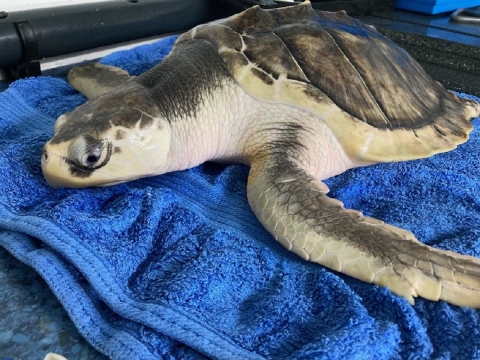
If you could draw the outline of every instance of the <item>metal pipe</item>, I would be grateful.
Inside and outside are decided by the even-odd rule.
[[[0,18],[0,67],[14,66],[25,60],[25,52],[21,37],[16,23],[26,21],[31,26],[37,46],[37,53],[39,59],[81,51],[152,36],[186,29],[210,20],[228,15],[224,7],[220,7],[208,0],[124,0],[89,4],[75,5],[8,13]]]
[[[480,23],[480,10],[477,6],[476,8],[470,9],[459,9],[455,11],[455,12],[451,14],[451,20],[454,21],[462,23],[470,23],[479,25]]]

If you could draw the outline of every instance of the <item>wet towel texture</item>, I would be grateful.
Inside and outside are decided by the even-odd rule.
[[[72,189],[52,189],[44,181],[40,167],[40,154],[43,144],[51,137],[56,117],[84,102],[84,97],[76,92],[62,78],[40,77],[16,82],[0,95],[0,245],[41,274],[64,306],[82,335],[101,352],[115,359],[343,359],[480,359],[479,311],[419,299],[414,307],[385,289],[358,281],[302,260],[277,244],[258,222],[248,206],[246,195],[247,166],[207,164],[196,168],[106,188]],[[470,141],[451,152],[423,160],[353,170],[327,181],[331,196],[341,199],[346,206],[414,232],[420,240],[434,246],[480,257],[480,141],[478,131],[474,129]],[[102,63],[120,66],[135,76],[151,67],[168,53],[175,38],[167,38],[157,43],[113,54],[103,59]]]

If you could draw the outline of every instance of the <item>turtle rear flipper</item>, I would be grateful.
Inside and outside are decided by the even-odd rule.
[[[75,89],[87,97],[88,100],[95,98],[111,91],[118,87],[126,84],[135,77],[129,75],[124,69],[95,62],[87,64],[76,66],[68,73],[68,81]]]
[[[430,247],[421,243],[409,232],[384,223],[378,220],[363,216],[360,212],[344,208],[341,202],[326,196],[327,188],[323,183],[310,176],[292,160],[281,154],[276,154],[269,157],[262,157],[253,161],[248,183],[248,197],[250,204],[256,215],[268,230],[283,246],[307,260],[318,263],[366,282],[388,287],[391,291],[406,298],[410,303],[414,304],[414,297],[419,296],[433,301],[444,300],[455,305],[480,308],[480,259]]]

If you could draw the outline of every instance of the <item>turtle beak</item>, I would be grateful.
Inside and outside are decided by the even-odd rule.
[[[41,161],[41,166],[44,177],[47,182],[51,187],[56,188],[66,187],[71,188],[79,188],[88,186],[80,181],[76,181],[77,179],[69,175],[68,166],[63,156],[58,155],[56,151],[51,150],[48,143],[42,148]]]
[[[41,166],[44,177],[48,184],[54,188],[83,188],[93,186],[102,186],[111,185],[125,181],[110,177],[108,175],[94,169],[90,172],[78,167],[69,160],[67,156],[61,154],[68,154],[68,143],[54,144],[48,143],[42,148],[41,161]]]
[[[55,176],[55,167],[54,163],[56,159],[48,150],[47,145],[45,145],[42,150],[41,159],[41,166],[44,177],[47,182],[50,186],[54,188],[58,188],[64,186],[64,181],[57,176]]]

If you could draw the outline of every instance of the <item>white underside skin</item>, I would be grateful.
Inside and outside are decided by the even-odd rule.
[[[182,119],[171,124],[172,142],[169,154],[169,168],[164,172],[186,169],[200,164],[207,160],[229,163],[242,163],[251,166],[251,158],[259,147],[275,139],[275,133],[268,129],[281,128],[282,124],[294,123],[303,126],[306,131],[299,140],[304,147],[297,159],[308,173],[320,180],[342,173],[348,169],[363,165],[348,158],[332,132],[322,119],[310,112],[287,105],[262,101],[253,98],[234,82],[228,81],[223,88],[217,90],[205,101],[204,105],[198,112],[196,119]]]

